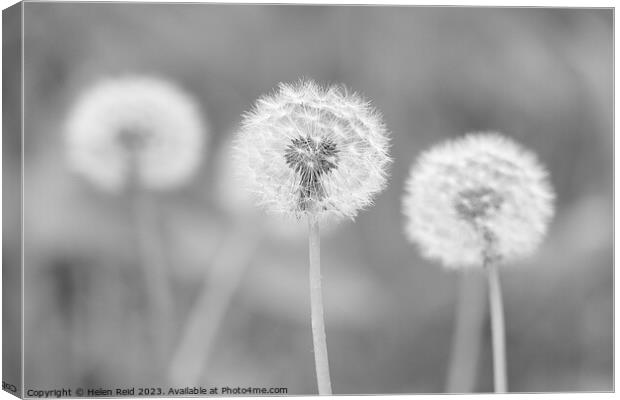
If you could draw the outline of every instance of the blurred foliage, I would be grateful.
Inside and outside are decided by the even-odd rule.
[[[163,384],[152,362],[153,356],[145,337],[145,297],[133,242],[129,200],[99,193],[66,171],[62,135],[65,116],[76,96],[97,79],[123,73],[155,74],[177,82],[198,99],[210,123],[212,140],[202,169],[188,188],[160,196],[162,223],[177,309],[171,325],[177,338],[208,270],[234,222],[214,201],[214,156],[256,98],[279,83],[306,76],[323,82],[342,83],[372,99],[392,133],[393,164],[389,188],[377,197],[376,205],[323,239],[323,265],[327,334],[335,393],[409,393],[442,391],[447,365],[458,276],[423,258],[403,237],[400,198],[410,163],[423,149],[440,140],[474,130],[501,130],[537,152],[549,169],[558,196],[556,216],[547,239],[537,256],[520,265],[508,266],[501,272],[505,293],[510,387],[515,391],[612,390],[613,335],[612,192],[612,11],[603,9],[370,7],[165,4],[73,4],[25,3],[25,367],[27,387],[79,386],[104,387]],[[228,309],[202,380],[203,385],[288,386],[290,395],[315,393],[307,282],[307,245],[303,239],[286,241],[264,237]],[[478,389],[492,390],[489,340],[484,342]],[[15,147],[13,161],[17,166],[19,150]]]

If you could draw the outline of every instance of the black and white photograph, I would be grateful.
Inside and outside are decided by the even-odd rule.
[[[400,4],[278,4],[43,1],[26,0],[2,10],[3,316],[3,390],[22,398],[298,396],[614,392],[614,8],[606,7],[429,6]]]

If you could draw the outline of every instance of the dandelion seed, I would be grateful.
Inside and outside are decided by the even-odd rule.
[[[133,174],[138,183],[145,188],[161,190],[177,187],[187,181],[200,164],[206,140],[205,127],[196,104],[189,96],[169,82],[155,78],[140,76],[125,76],[101,81],[86,91],[78,98],[67,119],[66,136],[69,164],[74,171],[105,191],[118,192],[127,184]]]
[[[215,164],[216,179],[213,194],[219,207],[236,220],[235,225],[254,225],[259,233],[279,242],[297,242],[307,236],[307,223],[287,214],[272,214],[266,215],[258,209],[251,193],[247,191],[244,182],[248,177],[240,172],[234,155],[235,151],[232,140],[229,139],[221,145],[216,157]],[[322,221],[322,234],[332,234],[339,225],[335,217],[326,216]]]

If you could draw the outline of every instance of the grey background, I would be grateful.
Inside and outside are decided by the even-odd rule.
[[[145,297],[131,236],[132,230],[127,197],[102,194],[66,171],[61,127],[74,98],[97,79],[122,73],[151,73],[177,82],[198,100],[211,128],[211,140],[202,169],[186,188],[161,196],[161,212],[175,302],[175,317],[169,322],[177,337],[201,287],[201,278],[233,224],[215,200],[215,154],[256,98],[282,81],[293,81],[303,76],[327,83],[342,83],[370,98],[381,112],[392,135],[393,164],[389,187],[376,198],[376,205],[323,239],[322,254],[328,347],[335,393],[403,393],[442,392],[448,359],[458,276],[423,258],[403,236],[400,200],[409,165],[420,152],[440,140],[475,130],[500,130],[537,152],[549,169],[557,197],[557,212],[544,245],[532,260],[503,268],[510,388],[515,391],[612,390],[612,273],[612,11],[603,9],[551,9],[469,8],[25,3],[25,247],[25,387],[71,386],[107,387],[161,384],[145,336]],[[211,359],[200,380],[205,385],[288,387],[290,394],[315,394],[307,283],[307,246],[304,240],[284,241],[267,237],[252,259],[219,329]],[[486,327],[477,390],[492,390],[489,333]],[[18,148],[7,161],[18,164]]]

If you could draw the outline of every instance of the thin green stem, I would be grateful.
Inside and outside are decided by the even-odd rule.
[[[327,349],[321,283],[320,260],[320,243],[319,222],[317,216],[313,214],[309,214],[308,218],[309,234],[309,274],[311,306],[311,319],[313,339],[316,373],[319,395],[331,395],[332,391],[329,368],[328,355]]]
[[[446,393],[469,393],[474,391],[477,377],[481,340],[486,308],[485,295],[486,288],[484,284],[483,276],[475,271],[459,274],[459,288],[458,301],[455,319],[455,327],[452,342],[452,351],[446,385]]]
[[[181,338],[173,356],[169,370],[169,374],[172,384],[179,386],[187,385],[191,386],[199,383],[199,378],[208,364],[213,347],[233,297],[241,282],[247,268],[259,242],[257,233],[249,225],[235,228],[226,239],[204,276],[203,286],[183,328]]]
[[[496,393],[503,393],[507,392],[507,376],[506,359],[504,319],[501,289],[497,267],[496,263],[486,259],[485,265],[487,273],[489,289],[489,297],[492,335],[493,353],[494,387]]]

